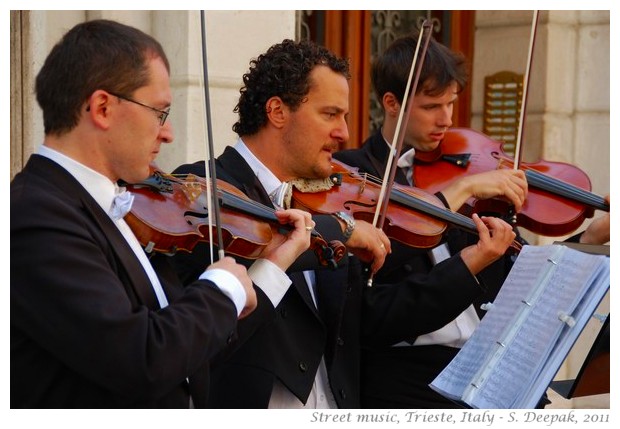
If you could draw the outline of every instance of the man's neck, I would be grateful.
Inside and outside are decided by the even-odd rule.
[[[97,149],[97,145],[92,136],[82,136],[76,127],[72,132],[66,133],[61,136],[50,135],[46,135],[44,140],[43,145],[48,147],[62,154],[99,173],[104,175],[114,182],[119,178],[113,178],[104,167],[103,161],[107,158]]]
[[[393,139],[395,135],[395,124],[390,120],[385,120],[381,128],[381,133],[383,137],[387,142],[391,144]]]
[[[265,135],[260,133],[252,136],[244,136],[242,139],[246,146],[258,160],[276,176],[282,182],[293,179],[286,175],[283,169],[286,164],[281,155],[283,152],[277,148],[275,144],[277,137],[270,139]]]

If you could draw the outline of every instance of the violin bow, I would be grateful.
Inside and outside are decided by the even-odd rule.
[[[220,216],[220,208],[218,200],[217,183],[213,143],[211,117],[208,69],[206,34],[206,27],[205,10],[200,10],[201,26],[202,57],[203,71],[203,75],[206,121],[207,126],[208,154],[208,164],[205,160],[205,170],[211,181],[211,187],[207,186],[208,200],[211,205],[207,210],[214,215],[209,217],[210,234],[212,234],[211,222],[214,218],[217,235],[217,243],[219,244],[218,253],[218,258],[221,259],[226,255],[223,249],[223,239]],[[211,246],[211,263],[213,263],[213,240],[210,240]],[[208,190],[211,189],[210,196]]]
[[[539,11],[535,10],[533,14],[527,62],[524,76],[522,92],[522,96],[520,114],[516,145],[514,159],[513,169],[517,170],[519,169],[522,150],[522,146],[524,122],[527,100],[527,96],[529,87],[529,78],[531,70],[538,22]]]
[[[519,124],[517,134],[517,138],[514,156],[513,169],[519,171],[523,144],[522,146],[525,113],[526,111],[527,98],[529,86],[529,78],[531,70],[535,43],[539,12],[538,10],[534,10],[533,14],[527,62],[523,82]],[[517,214],[514,213],[511,220],[512,224],[516,225],[517,221]]]
[[[397,163],[394,161],[399,158],[404,139],[404,130],[406,127],[414,95],[417,90],[418,82],[432,31],[432,24],[426,19],[423,23],[418,39],[407,83],[403,97],[403,104],[401,106],[394,136],[390,146],[390,150],[391,156],[389,156],[378,200],[377,209],[373,221],[373,225],[381,228],[384,222],[387,205],[383,202],[385,195],[389,195],[394,180]],[[425,41],[422,54],[420,58],[420,65],[416,70],[415,80],[413,80],[414,71],[416,68],[418,56],[423,36],[426,30],[428,30],[428,35]]]
[[[432,31],[432,25],[427,19],[422,24],[411,66],[408,79],[403,98],[396,127],[395,133],[390,146],[390,155],[387,161],[386,168],[378,198],[377,207],[373,220],[373,226],[382,228],[385,220],[389,199],[384,202],[386,195],[390,195],[395,175],[397,165],[397,161],[401,152],[404,139],[404,135],[414,97],[417,90],[418,83]],[[425,31],[428,31],[424,44],[421,55],[419,55],[420,48]],[[373,282],[372,274],[368,280],[368,286],[371,287]],[[417,59],[420,58],[420,63],[416,70]],[[415,70],[415,79],[413,79]]]

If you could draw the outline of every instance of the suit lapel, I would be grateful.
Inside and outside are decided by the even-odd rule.
[[[216,162],[218,178],[228,182],[244,192],[250,199],[271,207],[273,204],[266,191],[250,167],[241,155],[233,148],[228,146],[220,157],[218,157]]]
[[[74,177],[56,163],[44,157],[34,156],[30,159],[36,168],[38,174],[49,179],[50,182],[58,183],[58,188],[68,195],[67,199],[76,199],[84,206],[87,213],[103,232],[112,250],[116,254],[117,263],[123,267],[126,273],[126,278],[130,284],[139,300],[151,309],[158,309],[159,305],[150,281],[137,257],[119,230],[110,218],[92,197]],[[119,277],[123,280],[123,274],[119,272]],[[128,282],[124,281],[126,288]]]
[[[302,271],[298,271],[296,272],[288,273],[288,275],[291,279],[294,287],[300,295],[305,303],[313,312],[318,319],[320,319],[318,311],[311,294],[310,290],[310,286],[307,281]]]
[[[366,155],[373,166],[375,170],[374,174],[378,177],[382,179],[387,165],[387,161],[389,154],[389,148],[380,132],[376,132],[363,147]],[[395,177],[395,182],[400,184],[409,185],[405,174],[402,169],[397,167]]]
[[[226,181],[241,190],[251,199],[267,206],[272,206],[273,204],[264,188],[250,167],[241,155],[233,147],[227,147],[222,155],[218,157],[216,162],[218,178]],[[318,316],[315,305],[310,292],[308,284],[302,272],[287,273],[292,280],[293,285],[309,308]]]
[[[92,198],[84,200],[85,205],[89,207],[93,216],[97,221],[104,232],[113,250],[116,254],[121,264],[125,269],[130,282],[136,294],[142,302],[150,309],[154,310],[161,308],[153,289],[153,286],[142,265],[125,239],[116,226],[109,217]]]

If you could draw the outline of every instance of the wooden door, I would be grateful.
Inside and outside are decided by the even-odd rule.
[[[298,26],[305,30],[299,32],[298,37],[308,38],[328,48],[338,55],[349,59],[351,72],[351,91],[349,125],[350,141],[341,149],[359,147],[381,121],[381,109],[372,92],[370,78],[371,59],[396,38],[409,32],[415,26],[419,26],[424,19],[429,19],[433,22],[434,36],[438,41],[463,54],[470,60],[469,71],[471,76],[471,60],[473,56],[474,27],[475,11],[299,11],[298,16]],[[454,126],[469,127],[471,112],[471,91],[468,85],[460,95],[454,113],[453,120]]]

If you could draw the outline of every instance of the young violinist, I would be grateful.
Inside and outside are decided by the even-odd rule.
[[[375,278],[377,282],[394,283],[407,276],[426,276],[426,287],[443,287],[447,280],[440,275],[445,266],[460,263],[466,268],[458,283],[479,282],[486,293],[462,301],[462,312],[450,314],[448,325],[425,331],[413,327],[409,341],[395,343],[387,347],[372,347],[365,350],[362,371],[362,406],[369,408],[449,408],[457,406],[430,389],[428,385],[451,359],[473,331],[479,319],[474,301],[484,300],[500,286],[506,269],[503,257],[508,244],[488,249],[482,234],[479,239],[457,229],[450,229],[441,245],[429,251],[403,246],[396,242],[392,243],[393,252]],[[451,118],[453,106],[467,79],[464,59],[431,38],[421,72],[403,138],[402,157],[399,166],[416,151],[432,151],[440,144],[444,133],[452,124]],[[374,88],[384,110],[383,126],[359,148],[336,153],[334,157],[351,166],[378,177],[383,177],[391,142],[394,137],[413,55],[418,39],[416,35],[395,40],[374,63],[371,76]],[[457,210],[469,197],[486,198],[503,195],[519,210],[527,194],[527,183],[522,171],[498,170],[466,178],[436,195],[452,210]],[[399,184],[410,185],[407,168],[399,167],[395,179]],[[445,313],[445,302],[435,302],[433,307],[437,313]],[[496,225],[511,229],[506,222],[495,220]],[[495,224],[491,232],[496,233]]]
[[[392,250],[383,267],[376,275],[376,282],[399,284],[400,279],[413,275],[424,276],[427,280],[425,287],[442,288],[449,279],[442,278],[439,273],[447,265],[459,262],[467,267],[459,282],[463,284],[477,280],[486,291],[473,299],[469,297],[462,301],[462,313],[451,313],[450,322],[436,330],[413,330],[408,341],[394,343],[386,347],[369,347],[364,350],[362,373],[362,407],[367,408],[454,408],[459,406],[430,389],[428,385],[453,358],[476,327],[482,314],[480,303],[492,301],[513,263],[511,255],[504,256],[505,248],[496,247],[493,252],[486,251],[483,235],[479,238],[455,228],[447,230],[444,243],[429,251],[418,250],[392,242]],[[411,186],[412,170],[415,166],[414,152],[431,152],[440,145],[445,132],[452,124],[453,106],[467,81],[465,58],[431,38],[423,63],[416,92],[412,102],[403,138],[403,146],[395,178],[396,183]],[[335,153],[335,158],[366,173],[383,178],[391,143],[395,134],[410,69],[418,39],[417,34],[396,39],[373,63],[371,77],[375,92],[383,107],[384,117],[382,127],[359,148]],[[470,197],[483,199],[501,196],[510,201],[518,212],[524,203],[528,189],[523,171],[495,170],[465,177],[436,194],[447,207],[456,212]],[[436,314],[449,315],[445,300],[431,304]],[[604,220],[597,221],[596,236],[592,240],[600,240],[604,233],[597,232],[605,229]],[[496,223],[491,228],[492,235],[497,234]],[[449,297],[452,302],[459,297]]]
[[[205,407],[208,386],[207,362],[234,337],[238,318],[249,315],[256,306],[256,297],[247,268],[228,256],[209,266],[186,288],[167,265],[153,266],[123,217],[131,208],[132,196],[117,185],[119,179],[132,184],[146,178],[162,143],[173,141],[173,131],[167,119],[172,102],[168,60],[159,42],[138,29],[105,19],[76,24],[53,48],[36,78],[36,98],[43,112],[45,134],[43,144],[11,182],[10,251],[10,394],[11,408],[172,408]],[[283,265],[272,271],[280,273],[309,245],[310,215],[298,210],[287,210],[278,215],[295,229],[283,238],[282,244],[266,250],[264,255]]]
[[[446,279],[445,287],[429,288],[422,277],[406,279],[399,287],[376,285],[369,289],[362,277],[360,260],[350,254],[335,271],[295,263],[288,272],[293,285],[278,296],[267,290],[257,290],[259,308],[249,317],[240,322],[240,340],[212,363],[211,406],[229,408],[299,408],[303,407],[360,408],[359,387],[360,343],[387,345],[410,338],[411,326],[426,332],[436,329],[451,320],[452,316],[431,317],[438,311],[434,303],[445,302],[446,314],[458,314],[464,309],[461,303],[481,294],[483,290],[473,277],[461,282],[468,269],[461,261],[445,266],[440,275]],[[346,118],[349,111],[348,63],[313,43],[286,40],[275,45],[252,61],[250,69],[243,77],[244,83],[236,110],[240,118],[233,128],[240,138],[217,159],[217,177],[236,186],[253,199],[268,204],[279,192],[281,184],[298,179],[326,179],[332,172],[332,153],[349,138]],[[342,240],[351,253],[365,261],[372,260],[371,272],[378,270],[391,246],[385,234],[365,221],[352,219],[341,213],[332,215],[315,215],[316,229],[328,240]],[[511,228],[498,220],[488,222],[496,232],[493,237],[484,223],[477,218],[485,252],[501,255],[514,238]],[[176,172],[204,175],[204,162],[179,167]],[[191,273],[192,255],[177,255],[180,270]],[[460,298],[449,303],[452,295]]]

